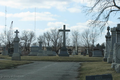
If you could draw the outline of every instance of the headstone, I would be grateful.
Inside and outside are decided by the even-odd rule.
[[[37,56],[37,55],[39,52],[39,47],[34,45],[32,47],[31,45],[31,50],[29,56]]]
[[[42,46],[42,42],[39,42],[39,54],[38,52],[37,56],[45,56],[43,53]]]
[[[76,50],[73,50],[72,53],[72,55],[76,55],[77,51],[76,53]]]
[[[47,55],[50,56],[56,56],[57,53],[54,51],[52,51],[52,47],[47,47]]]
[[[86,52],[87,56],[89,53],[89,49],[87,47]]]
[[[116,41],[116,27],[112,28],[111,29],[111,46],[110,53],[108,55],[107,61],[108,63],[112,63],[113,55],[113,48],[114,44]]]
[[[63,32],[63,46],[60,51],[59,56],[69,56],[68,51],[67,53],[66,42],[65,32],[69,32],[71,30],[66,30],[65,27],[65,25],[63,26],[64,28],[65,29],[61,30],[62,29],[58,30]]]
[[[113,62],[111,66],[113,68],[117,71],[116,72],[120,73],[120,24],[118,24],[116,30],[116,44],[115,42],[113,49],[114,47],[113,52]]]
[[[102,52],[102,50],[100,50],[100,45],[99,44],[95,47],[94,47],[92,55],[92,57],[103,57]]]
[[[111,44],[110,46],[111,42],[110,44],[111,40],[111,36],[109,31],[110,29],[109,25],[107,28],[108,31],[106,37],[105,35],[106,39],[106,48],[104,50],[104,59],[102,60],[107,61],[108,55],[110,52],[110,48]]]
[[[102,75],[96,75],[86,76],[86,80],[113,80],[112,75],[110,74],[104,74]]]
[[[20,39],[18,37],[18,33],[19,33],[17,29],[16,32],[15,30],[16,35],[14,39],[14,52],[12,56],[12,60],[21,60],[21,57],[19,53],[19,43]]]
[[[8,55],[8,51],[6,47],[5,46],[1,49],[4,49],[2,51],[2,55]]]

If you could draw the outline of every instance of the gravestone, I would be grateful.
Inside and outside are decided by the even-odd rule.
[[[98,43],[96,47],[94,47],[92,55],[92,57],[103,57],[102,52],[102,50],[100,50],[100,45]]]
[[[2,55],[8,55],[8,51],[5,46],[2,48]]]
[[[66,42],[65,32],[69,32],[71,30],[66,30],[65,28],[65,24],[63,27],[65,29],[61,30],[62,29],[58,30],[63,32],[63,46],[60,51],[59,56],[69,56],[68,51],[67,53]]]
[[[119,72],[120,74],[120,24],[118,24],[116,30],[116,44],[115,42],[113,49],[114,47],[113,52],[113,62],[111,66],[113,68],[117,71],[115,72]]]
[[[104,50],[104,59],[102,60],[107,61],[108,55],[110,52],[110,48],[111,44],[110,46],[111,42],[110,44],[111,40],[111,36],[109,31],[110,29],[109,25],[107,28],[108,31],[106,37],[105,35],[106,41],[106,48]]]
[[[72,55],[76,55],[77,51],[75,50],[73,50],[72,53]]]
[[[114,44],[116,41],[116,27],[112,28],[111,29],[111,46],[110,53],[108,55],[107,61],[108,63],[112,63],[113,55],[113,48]]]
[[[19,33],[17,29],[16,32],[15,30],[16,35],[13,42],[14,42],[14,52],[12,56],[12,60],[21,60],[21,57],[19,53],[19,43],[20,39],[18,37],[18,33]]]
[[[37,56],[37,55],[39,52],[39,47],[34,45],[32,47],[31,45],[31,50],[29,56]]]
[[[44,56],[42,48],[42,42],[39,42],[39,54],[38,52],[37,56]]]
[[[54,51],[52,51],[52,47],[47,47],[47,55],[50,56],[56,56],[57,53]]]
[[[96,75],[86,76],[86,80],[113,80],[112,75],[110,74],[104,74],[102,75]]]

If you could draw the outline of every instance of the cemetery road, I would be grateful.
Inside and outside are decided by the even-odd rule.
[[[19,66],[16,68],[10,69],[0,70],[0,80],[77,80],[77,78],[76,78],[78,75],[78,69],[80,66],[80,62],[46,62],[39,61],[29,64]]]

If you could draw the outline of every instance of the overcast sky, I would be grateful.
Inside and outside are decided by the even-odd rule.
[[[7,9],[6,15],[7,15],[6,23],[8,31],[9,30],[11,23],[12,20],[13,22],[13,28],[14,30],[18,29],[20,32],[24,30],[31,30],[36,32],[37,36],[41,35],[45,32],[53,28],[62,28],[64,24],[65,25],[66,25],[68,29],[73,30],[79,30],[79,32],[83,32],[86,29],[88,29],[88,25],[87,24],[92,18],[88,15],[86,15],[85,10],[85,6],[89,7],[93,5],[91,4],[93,3],[89,2],[91,0],[0,0],[0,33],[3,33],[3,31],[5,28],[5,5]],[[111,27],[112,27],[116,26],[119,21],[117,18],[117,17],[114,16],[110,18],[108,25]],[[102,33],[102,34],[97,42],[97,43],[101,43],[105,42],[105,37],[106,31],[105,29]],[[36,12],[36,29],[35,26],[35,10]]]

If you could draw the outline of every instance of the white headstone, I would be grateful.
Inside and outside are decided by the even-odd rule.
[[[106,47],[104,51],[104,61],[107,61],[108,56],[110,53],[110,51],[111,47],[110,49],[111,44],[110,46],[111,42],[111,36],[109,31],[110,29],[109,25],[107,28],[108,31],[106,37],[105,35],[106,39]]]
[[[112,63],[113,55],[113,48],[114,44],[116,41],[116,27],[112,28],[111,29],[111,46],[110,53],[108,55],[107,61],[108,63]]]
[[[113,62],[111,66],[111,68],[113,68],[117,71],[115,72],[119,72],[120,74],[120,24],[118,24],[116,30],[116,43],[114,44],[113,55]]]

